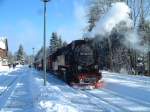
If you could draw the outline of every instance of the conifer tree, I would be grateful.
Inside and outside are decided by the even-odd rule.
[[[25,53],[22,45],[20,45],[18,50],[17,53],[17,61],[19,61],[22,65],[24,63],[25,57]]]
[[[61,37],[61,35],[58,40],[58,48],[60,48],[64,45],[62,45],[63,43]]]
[[[62,44],[63,47],[67,46],[67,42],[65,40]]]
[[[50,48],[50,53],[54,53],[57,49],[61,47],[60,43],[61,45],[61,42],[62,44],[61,39],[58,38],[58,34],[55,32],[53,32],[51,38],[50,39],[50,43],[49,50]]]
[[[12,53],[13,52],[8,51],[8,63],[11,64],[14,62],[14,57]]]

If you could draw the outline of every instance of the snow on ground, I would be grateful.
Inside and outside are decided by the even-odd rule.
[[[46,84],[48,85],[45,88],[43,85],[43,79],[41,79],[41,74],[38,74],[35,70],[34,73],[35,74],[40,76],[35,77],[31,76],[34,81],[34,84],[32,84],[32,88],[36,88],[36,90],[32,89],[32,93],[34,93],[33,97],[34,95],[35,104],[37,108],[36,107],[36,112],[63,112],[61,111],[66,112],[77,112],[76,110],[70,102],[66,99],[65,98],[60,89],[58,86],[67,86],[62,83],[57,83],[57,81],[58,80],[56,80],[52,78],[51,82]],[[34,91],[39,91],[35,93],[34,92]],[[53,82],[55,80],[56,82]]]
[[[9,69],[9,67],[7,66],[1,66],[0,64],[0,72],[8,71]]]
[[[150,87],[148,86],[150,83],[150,78],[143,76],[135,76],[120,74],[112,73],[103,71],[103,75],[105,84],[103,88],[99,89],[91,90],[82,90],[74,89],[69,86],[62,81],[61,81],[54,76],[49,73],[48,78],[47,86],[43,87],[43,72],[36,71],[36,70],[25,67],[18,67],[17,69],[10,71],[12,70],[1,71],[0,74],[0,112],[150,112]]]
[[[41,85],[38,86],[40,91],[38,95],[33,95],[38,97],[34,99],[36,99],[36,104],[35,104],[37,108],[36,112],[71,112],[100,112],[101,108],[100,108],[101,106],[98,107],[95,105],[96,104],[91,102],[89,97],[80,91],[78,90],[76,90],[70,87],[63,82],[57,79],[53,76],[48,76],[48,82],[46,87],[43,87],[43,81],[41,78],[40,73],[39,76],[34,79],[37,80],[33,82],[37,83]]]
[[[15,69],[11,68],[13,67],[9,68],[8,66],[1,66],[0,64],[0,74],[1,76],[4,72],[4,74],[7,73],[18,70],[19,69],[23,66],[21,65],[17,65]]]
[[[116,91],[120,94],[127,96],[131,96],[133,98],[147,102],[150,102],[150,77],[143,76],[139,76],[123,74],[111,73],[107,72],[103,72],[105,81],[107,86],[104,88],[106,88],[112,91]]]

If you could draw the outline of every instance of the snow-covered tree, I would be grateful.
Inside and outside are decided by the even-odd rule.
[[[66,46],[67,46],[67,42],[65,40],[62,45],[63,47]]]
[[[59,44],[58,40],[58,36],[56,32],[53,32],[51,37],[50,40],[50,44],[49,49],[50,47],[50,53],[53,53],[58,49],[59,45],[57,44]]]
[[[58,48],[61,48],[63,45],[63,41],[62,43],[61,35],[58,39]]]
[[[50,53],[49,51],[50,54],[55,52],[57,49],[62,47],[63,45],[63,43],[60,35],[59,37],[58,34],[55,32],[53,32],[51,37],[50,40],[50,47],[49,45]]]
[[[92,30],[96,23],[103,15],[104,14],[106,13],[111,6],[111,4],[117,2],[122,1],[126,1],[124,0],[89,0],[88,5],[88,12],[87,17],[88,15],[88,20],[89,26],[88,31],[92,31]]]
[[[25,57],[25,53],[22,45],[20,45],[18,50],[17,53],[17,61],[19,61],[22,65],[24,63]]]
[[[14,54],[13,56],[12,52],[8,51],[8,63],[11,64],[14,62]]]
[[[150,1],[148,0],[125,0],[129,7],[130,7],[131,11],[131,16],[130,14],[132,21],[133,19],[133,25],[134,27],[138,27],[139,22],[141,18],[141,16],[142,14],[144,18],[148,17],[150,14]]]
[[[140,57],[141,55],[143,56],[139,58],[142,58],[141,61],[142,59],[141,63],[143,63],[143,67],[145,72],[147,73],[145,74],[150,74],[150,36],[149,38],[150,32],[150,21],[148,20],[144,20],[146,19],[142,18],[139,24],[139,26],[138,31],[142,41],[141,40],[141,45],[145,46],[145,49],[142,50],[146,50],[144,51],[146,52],[140,53]]]
[[[37,54],[35,56],[35,61],[40,59],[40,61],[43,57],[43,47],[41,47],[40,50],[38,50]]]

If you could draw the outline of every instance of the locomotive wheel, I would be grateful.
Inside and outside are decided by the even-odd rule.
[[[66,83],[70,84],[70,81],[69,78],[70,80],[69,75],[70,74],[69,71],[66,71],[65,76],[64,74],[64,79]]]
[[[67,70],[64,76],[64,79],[66,83],[70,85],[70,84],[72,81],[72,75],[70,70]]]
[[[63,79],[66,83],[67,79],[66,76],[66,72],[64,72],[63,75]]]

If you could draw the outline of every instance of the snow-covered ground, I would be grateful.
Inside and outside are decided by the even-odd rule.
[[[10,69],[9,68],[8,66],[1,66],[0,64],[0,72],[6,72]]]
[[[150,112],[150,78],[143,76],[133,76],[129,75],[112,73],[104,71],[103,70],[104,87],[100,89],[90,90],[82,90],[74,89],[67,85],[63,82],[59,80],[54,76],[50,74],[48,76],[48,80],[46,88],[43,85],[43,80],[42,75],[43,73],[30,68],[24,67],[18,67],[14,70],[10,69],[0,70],[0,112]]]

